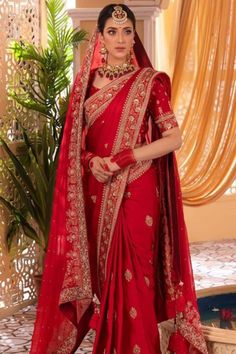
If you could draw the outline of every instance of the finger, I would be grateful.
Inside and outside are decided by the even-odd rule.
[[[110,172],[109,166],[108,166],[106,162],[105,163],[103,159],[100,163],[100,166],[103,171]]]
[[[95,176],[96,180],[99,182],[103,183],[103,179],[99,176]]]
[[[107,182],[109,180],[110,176],[106,176],[103,174],[98,174],[99,179],[103,182]]]
[[[108,181],[106,179],[98,178],[96,178],[98,182],[99,181],[101,183],[106,183]]]
[[[104,180],[108,179],[108,177],[107,177],[102,173],[97,173],[96,175],[99,179]]]
[[[106,176],[109,177],[113,175],[113,172],[110,172],[106,171],[102,168],[100,169],[96,169],[95,172]]]

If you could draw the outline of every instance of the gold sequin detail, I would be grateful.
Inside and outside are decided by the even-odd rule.
[[[96,203],[97,196],[96,195],[92,195],[91,198],[94,204],[95,203]]]
[[[130,198],[131,196],[131,192],[125,192],[124,195],[125,198]]]
[[[145,221],[147,225],[151,227],[153,224],[153,218],[149,215],[147,215]]]
[[[124,274],[126,280],[129,282],[132,280],[132,274],[130,270],[128,269],[127,269]]]
[[[150,281],[148,277],[146,276],[144,276],[145,281],[147,286],[149,287],[150,285]]]
[[[136,354],[142,353],[141,352],[141,351],[140,347],[136,344],[133,349],[133,353]]]
[[[137,310],[133,307],[132,306],[129,312],[129,313],[131,317],[131,318],[135,319],[137,316]]]

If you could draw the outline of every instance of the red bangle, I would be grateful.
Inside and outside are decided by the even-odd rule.
[[[111,158],[111,162],[115,162],[120,168],[124,168],[128,166],[137,162],[135,158],[133,153],[133,149],[127,149],[120,152],[118,153]]]
[[[87,159],[87,162],[88,170],[91,170],[93,162],[91,161],[92,159],[93,158],[97,156],[98,155],[92,154],[94,153],[89,153],[89,155]]]

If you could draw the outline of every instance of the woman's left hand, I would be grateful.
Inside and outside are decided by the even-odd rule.
[[[109,170],[109,171],[114,172],[116,172],[120,170],[120,168],[115,162],[111,162],[111,160],[112,156],[108,157],[103,157],[103,160],[107,166]]]

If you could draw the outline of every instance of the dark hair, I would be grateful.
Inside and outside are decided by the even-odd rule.
[[[126,11],[128,19],[130,19],[133,25],[133,26],[135,30],[136,22],[135,16],[134,14],[130,9],[129,7],[123,4],[112,4],[105,6],[101,11],[98,18],[98,28],[99,32],[103,33],[106,21],[113,16],[112,15],[115,6],[119,6],[122,7],[123,10]]]

